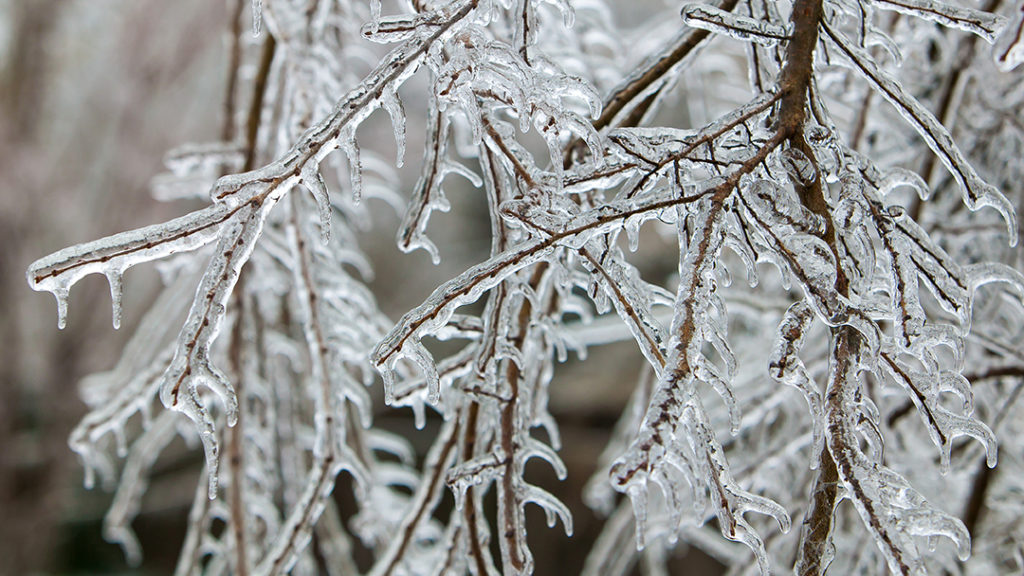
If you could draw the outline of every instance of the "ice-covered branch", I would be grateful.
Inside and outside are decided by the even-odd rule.
[[[823,24],[823,32],[835,46],[881,95],[893,105],[940,159],[960,186],[966,206],[974,211],[986,206],[994,207],[1001,215],[1006,223],[1011,245],[1016,245],[1017,235],[1016,217],[1013,206],[999,190],[988,184],[981,178],[956,145],[949,133],[933,115],[897,81],[878,67],[867,53],[854,45],[840,33],[834,30],[827,24]]]
[[[872,3],[883,9],[891,10],[912,16],[936,22],[942,25],[960,29],[977,35],[990,43],[994,43],[999,33],[1006,24],[1006,20],[1001,16],[980,10],[952,5],[947,3],[931,0],[872,0]]]
[[[891,572],[897,574],[925,574],[924,561],[914,541],[915,536],[946,536],[955,542],[961,560],[966,559],[970,551],[970,536],[961,521],[933,507],[900,475],[876,461],[872,461],[861,449],[856,429],[865,427],[855,423],[858,418],[871,418],[871,409],[864,404],[869,401],[860,394],[860,374],[863,369],[860,338],[852,329],[844,327],[836,330],[830,368],[830,373],[826,404],[828,414],[827,437],[828,447],[835,461],[846,495],[853,503],[882,553]]]

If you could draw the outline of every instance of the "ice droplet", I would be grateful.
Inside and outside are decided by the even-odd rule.
[[[396,164],[400,169],[404,164],[404,159],[406,148],[405,140],[406,132],[406,114],[403,105],[396,92],[386,92],[381,99],[381,105],[390,117],[394,132],[394,137],[397,149],[396,156]]]

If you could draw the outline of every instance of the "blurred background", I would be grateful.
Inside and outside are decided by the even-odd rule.
[[[79,462],[67,445],[67,435],[85,411],[75,386],[88,373],[111,367],[159,284],[152,269],[129,274],[124,327],[112,330],[108,290],[98,278],[88,278],[73,293],[68,328],[58,332],[53,297],[27,289],[24,270],[33,260],[69,245],[181,214],[186,207],[160,204],[149,197],[148,182],[161,168],[162,154],[172,146],[192,139],[207,140],[215,136],[218,108],[207,103],[220,101],[224,72],[225,3],[200,0],[0,0],[0,277],[0,559],[0,574],[117,572],[126,570],[118,548],[101,541],[100,522],[111,495],[101,490],[84,491]],[[170,573],[175,552],[151,543],[177,538],[187,509],[167,502],[167,529],[148,534],[146,547],[154,556],[147,572]]]

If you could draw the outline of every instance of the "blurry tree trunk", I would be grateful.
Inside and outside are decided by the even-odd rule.
[[[22,299],[20,267],[31,250],[32,231],[27,220],[5,210],[0,213],[0,300],[8,311],[0,325],[0,413],[0,509],[4,518],[0,525],[0,557],[4,558],[2,571],[12,574],[23,574],[47,569],[54,558],[51,552],[57,537],[59,514],[70,462],[66,457],[66,432],[80,412],[71,385],[82,372],[78,367],[79,346],[66,346],[55,353],[50,373],[29,381],[29,375],[23,368],[22,355],[35,352],[26,349],[29,328],[18,321],[17,303]],[[0,130],[5,140],[25,144],[37,138],[49,56],[47,50],[62,4],[54,0],[41,0],[30,2],[15,2],[11,10],[13,19],[9,64],[3,72]],[[5,146],[0,159],[0,173],[17,174],[20,146]],[[39,411],[40,397],[53,398],[52,410]]]

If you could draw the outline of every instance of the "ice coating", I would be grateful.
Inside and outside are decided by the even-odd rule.
[[[703,4],[686,4],[682,10],[682,19],[688,25],[731,37],[740,40],[754,42],[766,46],[770,46],[788,38],[790,33],[783,27],[767,22],[724,11],[716,7]]]
[[[738,573],[786,570],[796,539],[781,537],[763,513],[789,529],[787,510],[827,513],[799,538],[831,572],[885,571],[883,548],[902,567],[991,573],[1016,541],[979,537],[980,558],[960,568],[947,545],[912,559],[916,535],[961,537],[955,523],[934,515],[915,490],[950,508],[968,500],[986,505],[981,529],[965,508],[964,523],[972,532],[1014,534],[1014,507],[1004,507],[1008,474],[985,488],[982,449],[995,460],[994,430],[1014,444],[1019,355],[1016,346],[1022,277],[1005,265],[1015,254],[992,248],[994,214],[955,210],[957,180],[926,170],[936,198],[912,168],[930,152],[889,116],[883,100],[919,95],[991,183],[1017,182],[1016,128],[1005,120],[1021,96],[1005,78],[976,79],[967,53],[981,38],[939,29],[930,22],[963,17],[938,3],[912,2],[891,27],[882,1],[817,2],[798,0],[791,6],[721,0],[685,8],[690,28],[668,14],[624,35],[600,1],[499,0],[384,4],[336,0],[305,12],[298,2],[267,4],[267,30],[278,44],[271,62],[254,72],[270,79],[252,154],[264,167],[232,175],[250,142],[186,146],[168,155],[168,172],[154,184],[165,198],[210,199],[223,216],[204,252],[178,255],[163,272],[170,281],[209,261],[215,295],[193,336],[173,341],[182,319],[163,314],[160,348],[125,370],[87,382],[82,395],[93,410],[71,439],[91,475],[110,484],[124,456],[123,491],[108,533],[134,555],[130,510],[145,489],[147,459],[175,434],[194,440],[188,420],[166,432],[167,411],[149,415],[164,372],[184,347],[220,342],[186,358],[179,395],[220,460],[205,470],[219,482],[216,501],[204,482],[193,504],[178,573],[366,572],[379,576],[445,573],[526,574],[534,568],[524,508],[532,502],[571,532],[569,510],[523,472],[538,458],[560,478],[568,473],[557,450],[576,457],[579,436],[561,433],[548,397],[563,395],[561,362],[604,356],[602,345],[624,341],[645,373],[613,383],[634,391],[587,488],[588,502],[609,518],[584,571],[591,575],[661,569],[675,546],[696,546]],[[380,198],[405,216],[397,239],[401,250],[425,248],[436,263],[442,254],[427,236],[430,214],[450,207],[441,185],[455,171],[481,189],[457,192],[487,207],[472,229],[490,227],[490,257],[444,284],[392,328],[366,285],[371,259],[355,244],[378,207],[355,198]],[[388,404],[410,408],[419,434],[433,437],[424,463],[403,440],[374,428],[375,362]],[[223,251],[243,220],[297,190],[268,216],[238,278]],[[886,84],[857,81],[863,72],[828,35],[842,29],[850,45],[889,75],[900,60],[903,93],[885,95]],[[838,409],[814,382],[849,357],[857,340],[852,401]],[[426,146],[418,150],[417,112],[407,119],[396,89],[423,63],[428,70],[401,92],[426,108]],[[393,130],[398,156],[424,162],[415,188],[393,169],[387,136]],[[356,132],[378,107],[391,117],[391,130]],[[95,268],[109,280],[116,319],[122,268]],[[352,560],[352,537],[375,555],[372,567]],[[350,488],[357,510],[339,515],[335,495]],[[871,522],[879,510],[906,516],[895,527]],[[858,515],[831,514],[842,498],[856,498]],[[179,303],[202,299],[192,278]],[[455,512],[437,505],[446,489],[455,493]],[[65,311],[70,286],[52,285]],[[329,194],[324,180],[348,189],[354,194]],[[242,41],[246,63],[261,47]],[[788,70],[802,67],[806,77],[792,85]],[[728,539],[744,542],[752,554],[738,553]],[[858,472],[871,480],[857,495]],[[873,529],[880,548],[863,545]],[[732,281],[745,269],[750,287]],[[354,482],[333,480],[347,468]],[[826,474],[844,466],[845,481]],[[380,62],[363,81],[356,75]]]
[[[872,0],[872,4],[884,9],[896,11],[911,16],[935,22],[945,26],[955,28],[975,34],[990,43],[994,43],[997,36],[1006,24],[1006,20],[1001,16],[980,10],[957,6],[944,2],[932,0],[900,0],[896,1],[882,0]]]
[[[1013,206],[1000,191],[983,180],[956,145],[947,129],[916,99],[903,88],[898,81],[879,68],[865,52],[853,45],[843,36],[826,25],[824,29],[827,35],[836,46],[878,91],[886,98],[918,133],[947,169],[960,186],[965,205],[973,211],[989,205],[999,212],[1005,222],[1011,247],[1017,244],[1017,231],[1016,218]]]
[[[58,325],[63,328],[66,321],[67,299],[71,286],[86,275],[96,273],[115,278],[112,293],[122,272],[134,265],[166,257],[178,252],[195,250],[217,239],[219,225],[231,216],[231,212],[223,207],[215,205],[165,223],[118,234],[99,240],[71,247],[36,261],[29,268],[26,274],[29,284],[33,289],[53,293],[58,302]]]
[[[799,354],[814,319],[814,312],[804,300],[793,304],[788,310],[779,326],[779,338],[769,361],[769,372],[772,377],[788,385],[796,388],[804,395],[810,411],[812,426],[812,451],[817,454],[822,449],[824,440],[824,407],[821,393],[808,371]]]
[[[1024,62],[1024,6],[1018,6],[1008,25],[1004,28],[1002,33],[998,38],[993,49],[993,57],[998,68],[1004,72],[1011,72]]]
[[[259,36],[262,28],[262,0],[251,0],[252,28],[253,36]]]
[[[829,449],[836,461],[840,478],[847,488],[846,495],[852,501],[875,540],[891,571],[895,573],[924,574],[924,563],[914,538],[918,536],[946,536],[955,542],[960,560],[966,559],[970,551],[970,535],[960,520],[933,507],[902,476],[871,459],[859,449],[854,416],[862,412],[856,408],[860,401],[859,340],[846,329],[841,329],[831,365],[826,403],[828,407],[827,441]]]

